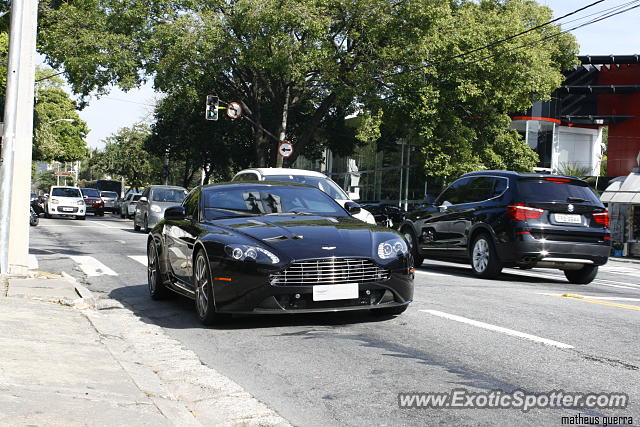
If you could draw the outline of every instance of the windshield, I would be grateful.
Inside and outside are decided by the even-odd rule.
[[[75,197],[77,198],[82,197],[78,188],[68,187],[65,187],[61,188],[56,188],[52,189],[51,196],[66,197]]]
[[[272,187],[262,186],[245,186],[238,188],[211,188],[203,190],[203,195],[206,219],[213,219],[231,216],[246,216],[288,213],[303,214],[312,214],[332,216],[348,216],[345,210],[338,204],[322,192],[314,188],[277,186]]]
[[[116,192],[104,191],[100,193],[101,197],[108,198],[118,198],[118,194]]]
[[[100,196],[100,192],[99,194],[98,190],[91,188],[83,188],[81,189],[83,196],[85,196],[99,198]]]
[[[520,180],[518,183],[519,192],[524,200],[540,202],[571,202],[576,203],[585,202],[594,203],[598,205],[601,203],[598,197],[591,188],[579,182],[556,182],[544,179],[535,179],[533,180]]]
[[[184,199],[187,193],[185,190],[179,189],[154,189],[152,196],[152,201],[163,202],[170,202],[181,203]]]
[[[130,199],[133,201],[137,201],[141,198],[141,194],[135,194],[137,195],[132,195],[134,196]]]
[[[339,200],[348,200],[349,198],[343,190],[333,181],[325,177],[308,176],[298,175],[269,175],[264,177],[266,181],[292,182],[306,184],[318,188],[326,193],[334,199]]]

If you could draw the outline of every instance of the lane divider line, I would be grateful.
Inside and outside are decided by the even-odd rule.
[[[148,263],[147,256],[145,255],[129,255],[128,257],[135,261],[136,261],[145,266],[147,266],[147,261]]]
[[[89,256],[70,256],[71,259],[78,264],[80,268],[87,276],[94,277],[104,275],[115,276],[119,276],[116,272],[112,270],[93,257]]]
[[[540,343],[546,345],[564,349],[573,349],[574,347],[568,344],[552,340],[529,334],[506,328],[474,320],[460,316],[455,315],[435,310],[419,310],[421,311],[436,316],[466,324],[516,337]]]
[[[595,304],[631,310],[640,311],[640,306],[624,304],[617,303],[600,300],[598,299],[588,298],[578,294],[564,294],[560,295],[556,294],[545,294],[548,296],[559,298],[585,302]]]
[[[594,295],[581,295],[583,298],[600,300],[609,301],[640,301],[640,298],[626,297],[610,297]],[[547,292],[538,292],[537,295],[554,296],[561,296],[564,295],[560,293],[556,294],[551,294]]]

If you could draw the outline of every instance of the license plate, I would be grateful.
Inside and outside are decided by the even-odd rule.
[[[556,222],[567,223],[578,224],[582,223],[582,217],[581,215],[569,214],[554,214],[555,216],[555,220]]]
[[[346,284],[324,285],[319,285],[313,286],[313,301],[341,300],[344,299],[355,299],[359,297],[359,288],[357,283],[348,283]]]
[[[67,212],[72,212],[73,210],[73,208],[64,207],[60,209],[62,209],[62,211]]]

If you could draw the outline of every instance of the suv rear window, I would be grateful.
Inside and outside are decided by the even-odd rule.
[[[589,186],[581,182],[577,181],[561,182],[562,178],[543,178],[541,179],[537,178],[535,179],[529,179],[519,180],[518,186],[520,198],[527,201],[548,202],[579,202],[583,201],[597,204],[601,203],[598,197]]]

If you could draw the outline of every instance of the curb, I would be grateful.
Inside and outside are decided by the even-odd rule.
[[[67,273],[63,271],[61,274],[63,277],[73,284],[74,287],[79,296],[84,300],[84,302],[93,308],[95,308],[96,304],[96,300],[92,293],[72,276]]]
[[[628,264],[640,264],[640,259],[620,258],[611,257],[610,256],[609,261],[614,262],[616,262]]]

